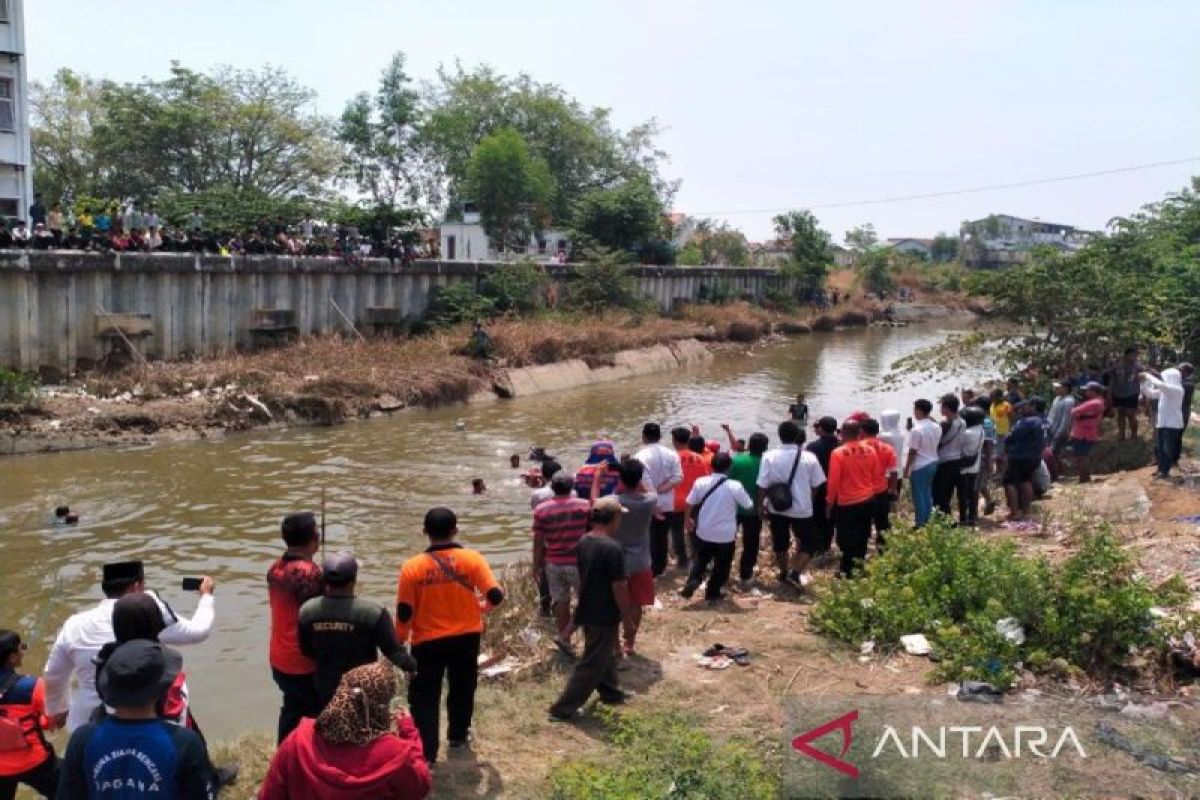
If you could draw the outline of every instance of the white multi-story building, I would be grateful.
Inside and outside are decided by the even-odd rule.
[[[500,254],[492,245],[481,223],[480,214],[472,203],[464,203],[460,219],[442,222],[440,226],[440,259],[450,261],[480,261],[503,260],[518,258],[531,258],[538,261],[564,260],[570,248],[570,235],[566,231],[550,229],[534,232],[523,250],[510,249]]]
[[[28,106],[28,86],[25,47],[23,0],[0,0],[0,219],[28,219],[29,208],[33,201],[30,136]]]

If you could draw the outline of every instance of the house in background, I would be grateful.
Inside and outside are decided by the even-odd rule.
[[[0,75],[0,219],[26,219],[33,198],[24,25],[23,0],[0,0],[0,57]]]
[[[960,252],[966,265],[977,268],[999,268],[1029,261],[1033,250],[1041,246],[1049,246],[1064,252],[1074,252],[1099,234],[1070,225],[1043,221],[1037,218],[1029,219],[999,213],[977,220],[964,222],[960,229]]]
[[[564,260],[570,250],[570,235],[564,230],[544,230],[532,234],[524,250],[509,249],[502,254],[494,248],[482,225],[479,211],[473,203],[467,202],[462,205],[461,220],[445,221],[439,227],[440,260],[449,261],[491,261],[529,258],[545,262]]]
[[[897,252],[916,256],[925,260],[930,260],[933,242],[932,238],[888,238],[883,246]]]
[[[791,242],[787,239],[776,239],[763,242],[749,243],[750,264],[757,267],[778,267],[788,262],[791,258]],[[842,268],[853,266],[856,260],[856,254],[843,246],[831,243],[829,249],[833,256],[835,267]]]

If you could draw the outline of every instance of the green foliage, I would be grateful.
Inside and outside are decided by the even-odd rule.
[[[834,263],[829,234],[820,228],[818,220],[810,211],[804,210],[777,215],[773,220],[777,237],[790,241],[791,259],[781,270],[787,278],[797,280],[801,289],[812,290],[822,287],[829,269]]]
[[[37,378],[30,374],[12,371],[0,367],[0,403],[9,404],[20,404],[28,402],[33,398],[38,386]]]
[[[571,226],[576,247],[583,249],[600,247],[614,251],[638,253],[646,244],[664,239],[663,206],[648,174],[640,173],[614,187],[592,189],[583,194],[572,209]]]
[[[781,287],[770,285],[766,287],[763,296],[763,305],[769,308],[787,312],[793,311],[798,307],[798,303],[794,294]]]
[[[717,304],[726,304],[736,299],[735,291],[730,281],[723,278],[719,278],[708,283],[701,284],[697,293],[697,300],[702,303]]]
[[[855,262],[854,267],[860,286],[868,292],[881,293],[891,291],[894,286],[894,280],[893,275],[896,252],[888,248],[873,248],[862,253]]]
[[[690,245],[694,243],[697,248],[698,261],[684,262],[709,266],[746,266],[749,262],[749,247],[745,235],[740,231],[723,222],[719,223],[711,219],[702,219],[696,225],[696,231]]]
[[[930,248],[930,260],[936,263],[942,263],[951,262],[957,260],[959,251],[959,239],[939,232],[934,238]]]
[[[970,283],[973,292],[990,297],[993,312],[1020,323],[1020,328],[1001,338],[1008,369],[1030,366],[1047,375],[1068,374],[1085,364],[1111,364],[1129,344],[1157,344],[1169,359],[1200,353],[1200,195],[1200,179],[1193,179],[1192,186],[1131,216],[1111,222],[1112,235],[1096,239],[1074,254],[1064,254],[1048,248],[1035,253],[1029,263],[1001,271],[977,274]]]
[[[496,266],[484,279],[480,287],[480,293],[490,300],[497,312],[531,313],[543,307],[546,289],[549,283],[548,275],[541,266],[531,261],[520,261]]]
[[[566,761],[556,766],[550,774],[550,797],[554,800],[640,800],[644,798],[670,798],[674,800],[773,800],[779,792],[778,779],[763,761],[756,750],[736,742],[716,742],[703,731],[696,720],[676,714],[621,713],[607,712],[615,755]]]
[[[1154,589],[1135,573],[1133,559],[1106,525],[1080,533],[1081,549],[1060,565],[1018,555],[1014,543],[981,538],[974,530],[957,528],[941,515],[923,529],[893,531],[886,554],[869,562],[860,580],[838,582],[816,608],[812,619],[820,632],[855,645],[871,639],[883,648],[895,647],[903,634],[924,633],[940,655],[934,675],[941,680],[985,680],[1003,688],[1012,685],[1020,664],[1039,670],[1058,657],[1075,667],[1103,673],[1124,670],[1132,652],[1165,646],[1162,632],[1153,627],[1149,608],[1177,597],[1177,588]],[[1013,644],[995,629],[997,621],[1015,617],[1026,633],[1024,644]]]
[[[30,120],[35,192],[44,194],[48,202],[56,202],[68,194],[78,195],[95,191],[103,170],[92,145],[92,131],[103,112],[100,100],[100,83],[62,67],[48,84],[35,81],[30,84]]]
[[[432,162],[422,141],[420,127],[423,117],[419,94],[412,86],[412,81],[406,71],[405,53],[396,52],[382,73],[376,94],[361,92],[347,102],[337,126],[337,138],[345,148],[342,175],[354,183],[358,190],[379,205],[393,206],[401,200],[416,204],[423,196],[436,206],[440,201],[440,172]]]
[[[878,243],[878,237],[873,224],[867,223],[848,230],[844,237],[846,247],[858,253],[866,253],[874,249]]]
[[[495,304],[492,299],[481,294],[470,281],[461,281],[446,287],[436,286],[431,288],[424,321],[435,327],[448,327],[491,317],[495,312]]]
[[[479,208],[482,224],[490,239],[503,250],[511,246],[523,249],[535,229],[544,225],[549,219],[549,205],[553,199],[554,183],[546,163],[539,157],[531,153],[520,132],[506,127],[483,139],[472,151],[463,188],[466,194]]]
[[[589,254],[588,258],[576,267],[574,276],[568,285],[565,299],[567,307],[594,313],[602,313],[606,310],[615,308],[638,309],[646,306],[646,301],[638,294],[636,278],[630,274],[628,266],[620,261],[616,254],[602,252]]]
[[[224,187],[196,192],[171,191],[159,195],[156,207],[165,219],[175,225],[183,225],[195,207],[204,215],[206,228],[216,232],[227,233],[241,231],[255,226],[263,220],[283,219],[292,222],[317,213],[322,206],[315,201],[301,197],[277,197],[250,190],[240,190]]]
[[[654,142],[661,131],[654,120],[623,131],[613,126],[608,108],[587,108],[556,85],[537,82],[525,74],[510,78],[484,65],[468,71],[456,64],[454,69],[440,69],[436,79],[428,85],[424,99],[426,115],[421,125],[421,139],[443,172],[452,198],[471,199],[463,188],[473,150],[480,141],[506,127],[516,130],[528,145],[531,154],[545,162],[553,181],[551,217],[562,224],[571,219],[576,201],[593,188],[614,188],[641,174],[648,175],[663,206],[668,204],[675,187],[659,176],[659,166],[666,157]]]
[[[128,84],[103,82],[99,97],[101,113],[92,127],[89,145],[103,170],[95,187],[75,187],[77,191],[111,196],[148,198],[162,192],[194,192],[220,188],[275,197],[322,194],[337,165],[337,151],[329,121],[312,110],[314,94],[281,69],[240,70],[222,66],[206,75],[173,63],[168,78]]]

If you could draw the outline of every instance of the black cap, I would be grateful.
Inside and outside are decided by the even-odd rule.
[[[141,560],[133,560],[135,561],[116,562],[103,565],[103,572],[102,583],[107,584],[121,582],[136,582],[144,579],[144,566]]]
[[[836,418],[831,416],[824,416],[819,418],[814,425],[815,429],[830,433],[836,432],[838,428],[838,422]]]
[[[337,586],[345,585],[357,579],[358,563],[353,554],[347,551],[339,551],[327,556],[323,559],[322,569],[326,584]]]
[[[21,638],[16,632],[9,630],[0,630],[0,668],[2,668],[9,657],[20,649],[21,643]]]
[[[157,700],[165,695],[182,668],[182,658],[178,653],[155,642],[143,639],[136,639],[118,646],[109,657],[98,676],[97,689],[102,700],[112,707],[136,707],[146,705]]]

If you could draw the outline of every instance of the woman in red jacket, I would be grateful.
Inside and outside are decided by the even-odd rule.
[[[0,800],[11,800],[15,795],[18,783],[26,784],[43,797],[52,798],[57,794],[59,762],[53,748],[46,740],[44,734],[50,723],[45,714],[44,685],[41,678],[23,675],[19,672],[25,647],[19,635],[10,630],[0,630]]]
[[[418,732],[408,714],[392,716],[389,707],[397,689],[393,665],[381,662],[352,669],[343,676],[336,694],[316,720],[307,718],[279,745],[259,794],[259,800],[421,800],[429,794],[432,784]]]

